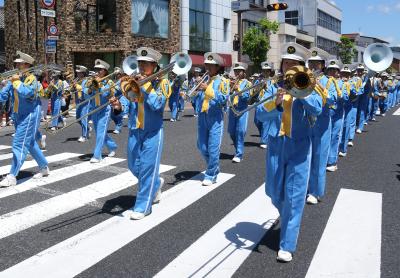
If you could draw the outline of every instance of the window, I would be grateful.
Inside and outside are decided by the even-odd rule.
[[[329,40],[321,37],[317,37],[317,47],[318,47],[326,51],[331,54],[337,54],[337,47],[338,43],[334,41]]]
[[[291,42],[296,42],[296,37],[294,36],[286,35],[286,38],[285,36],[286,43]]]
[[[190,0],[189,11],[190,40],[190,50],[202,52],[206,52],[211,50],[210,21],[211,16],[210,9],[210,0],[200,1]]]
[[[132,26],[131,26],[133,34],[148,37],[169,38],[169,0],[131,0],[132,12],[131,16],[132,20]]]
[[[285,23],[287,23],[293,25],[298,26],[298,11],[296,10],[294,11],[286,11],[285,14]]]
[[[335,18],[320,10],[318,10],[318,25],[325,28],[335,32],[339,34],[341,34],[341,21]]]
[[[229,30],[229,25],[230,21],[229,19],[225,19],[224,17],[224,42],[227,42],[228,41],[229,33],[228,34]]]
[[[250,3],[251,4],[259,6],[264,7],[264,0],[251,0],[249,1]]]
[[[116,5],[115,0],[97,0],[97,28],[98,32],[100,32],[111,33],[116,31]]]

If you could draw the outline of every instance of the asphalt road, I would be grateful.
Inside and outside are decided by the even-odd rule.
[[[169,277],[189,277],[180,273],[181,269],[201,259],[201,253],[217,249],[217,244],[206,240],[200,251],[190,253],[196,242],[215,226],[221,225],[224,219],[264,183],[265,169],[265,150],[258,147],[259,138],[253,122],[253,114],[249,118],[249,128],[247,136],[244,160],[239,164],[232,163],[234,150],[227,132],[224,136],[221,153],[221,173],[230,174],[227,181],[205,192],[187,191],[193,183],[199,183],[198,176],[206,167],[196,147],[197,125],[191,110],[187,109],[180,121],[173,123],[169,122],[169,112],[165,112],[165,137],[162,164],[176,167],[161,173],[166,182],[162,192],[168,192],[166,199],[158,205],[160,214],[169,212],[170,207],[177,210],[161,221],[156,219],[156,210],[149,217],[148,229],[145,223],[136,222],[132,230],[121,230],[122,234],[107,232],[108,227],[103,224],[115,219],[115,227],[120,224],[121,213],[134,204],[136,185],[132,185],[102,195],[87,202],[82,201],[90,195],[85,193],[77,199],[74,192],[87,186],[107,180],[110,187],[127,180],[119,177],[127,171],[126,153],[127,129],[118,135],[111,134],[114,123],[110,123],[110,134],[118,143],[117,157],[123,160],[110,162],[103,167],[95,169],[86,168],[94,146],[94,139],[84,144],[76,142],[81,128],[76,125],[57,135],[48,135],[46,157],[51,157],[57,154],[72,153],[79,155],[50,163],[53,181],[34,186],[29,190],[4,195],[5,190],[0,188],[0,272],[0,277],[18,277],[8,270],[27,271],[30,262],[37,270],[41,264],[49,269],[43,277],[63,277],[63,275],[51,275],[55,268],[67,277],[72,273],[80,277],[151,277],[163,271],[172,269],[167,267],[186,250],[192,259],[188,265],[178,264]],[[230,260],[230,254],[225,257],[204,276],[194,271],[190,277],[227,277],[216,272],[219,264],[233,271],[223,272],[238,277],[305,277],[309,270],[328,223],[341,189],[350,189],[354,192],[373,192],[382,197],[381,219],[371,216],[369,223],[381,228],[379,242],[372,237],[368,238],[369,229],[352,235],[354,243],[364,240],[369,240],[365,244],[378,245],[382,254],[369,254],[379,259],[378,269],[381,277],[400,277],[400,220],[398,216],[400,195],[400,141],[399,116],[393,115],[394,110],[385,117],[377,117],[378,121],[368,125],[364,133],[356,137],[354,148],[350,148],[347,158],[340,158],[337,172],[327,174],[327,194],[318,206],[306,206],[298,242],[298,249],[291,264],[276,263],[276,254],[279,244],[279,224],[269,229],[261,227],[241,218],[236,222],[245,223],[243,230],[238,230],[236,240],[253,243],[248,248],[235,243],[239,254],[248,253],[236,261]],[[352,232],[350,223],[337,229],[337,243],[352,247],[352,242],[342,240],[348,229]],[[0,129],[0,145],[10,147],[12,128]],[[16,187],[20,188],[29,183],[37,168],[22,170],[18,179],[27,179]],[[255,204],[250,203],[247,215],[261,218],[269,212],[254,209]],[[62,260],[53,262],[40,254],[48,249],[55,254],[61,254]],[[10,153],[10,149],[0,150],[0,167],[10,165],[11,159],[1,157]],[[358,265],[362,267],[375,267],[372,263],[363,260],[365,254],[349,249],[360,258]],[[101,233],[105,235],[91,244],[78,249],[79,244]],[[187,199],[187,206],[171,200],[181,192]],[[360,273],[342,273],[339,277],[376,277],[376,275],[364,276]],[[51,251],[58,244],[68,243],[74,236],[79,239],[55,251]],[[62,252],[85,250],[69,257]],[[61,213],[55,207],[70,207]],[[332,251],[332,262],[337,261],[336,254]],[[349,209],[348,214],[362,212]],[[22,228],[25,222],[35,223]],[[52,203],[46,203],[49,199],[59,200]],[[261,230],[260,238],[255,236]],[[233,220],[238,214],[232,213]],[[127,234],[129,239],[122,240]],[[117,247],[106,249],[112,245]],[[54,178],[58,174],[61,178]]]

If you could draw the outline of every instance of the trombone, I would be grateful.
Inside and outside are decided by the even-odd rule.
[[[299,98],[304,98],[308,96],[312,93],[314,89],[321,95],[320,86],[317,82],[317,80],[313,72],[309,69],[304,66],[298,66],[293,66],[286,72],[284,76],[280,75],[273,79],[278,79],[278,82],[283,81],[283,86],[288,93],[294,97]],[[276,97],[278,93],[274,94],[261,100],[251,105],[242,111],[232,110],[237,117],[239,117],[251,110]],[[266,84],[261,82],[258,84]]]
[[[51,64],[47,65],[40,65],[34,66],[24,70],[15,69],[11,70],[5,72],[0,74],[0,81],[4,81],[9,79],[13,76],[15,75],[19,75],[27,73],[33,73],[36,71],[49,69],[50,70],[59,70],[63,69],[63,67],[59,65],[54,64]]]
[[[190,99],[198,94],[198,90],[201,84],[205,82],[207,81],[205,80],[209,80],[209,73],[210,72],[206,71],[201,78],[194,87],[187,92],[186,95],[187,98]]]

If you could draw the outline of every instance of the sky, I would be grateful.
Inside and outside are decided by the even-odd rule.
[[[380,38],[389,42],[393,46],[400,46],[400,32],[399,28],[400,24],[400,0],[331,0],[343,11],[342,28],[342,33],[356,33],[360,32],[362,35]]]
[[[4,0],[0,0],[0,6],[4,6]]]

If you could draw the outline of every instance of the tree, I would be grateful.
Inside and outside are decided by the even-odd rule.
[[[260,69],[260,65],[266,58],[268,52],[271,47],[270,44],[270,35],[274,34],[278,31],[279,27],[279,23],[275,21],[270,21],[264,18],[258,22],[260,26],[249,28],[244,35],[242,45],[242,50],[243,54],[247,54],[252,62],[253,62],[256,69]]]
[[[340,41],[341,41],[338,45],[338,55],[341,60],[344,64],[351,64],[353,60],[357,53],[354,42],[349,39],[349,38],[341,36]]]

